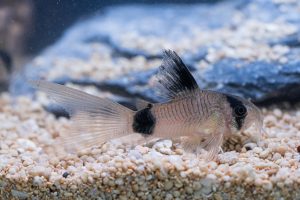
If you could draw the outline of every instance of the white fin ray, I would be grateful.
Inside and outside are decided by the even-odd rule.
[[[91,147],[91,146],[103,143],[111,139],[119,138],[131,134],[130,124],[132,121],[133,111],[115,102],[88,94],[75,89],[69,88],[65,86],[44,81],[30,81],[30,85],[47,93],[51,99],[55,100],[60,105],[70,114],[73,122],[72,130],[61,137],[61,143],[69,149],[82,149]]]

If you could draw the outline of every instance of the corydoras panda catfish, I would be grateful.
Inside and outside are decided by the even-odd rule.
[[[258,130],[257,134],[261,134],[263,119],[260,110],[253,104],[247,100],[237,96],[206,90],[201,90],[192,75],[179,56],[173,51],[168,50],[164,52],[163,60],[156,77],[158,87],[157,89],[167,97],[167,102],[157,103],[143,102],[138,105],[139,111],[134,111],[110,100],[94,96],[65,86],[44,81],[29,81],[33,86],[45,92],[60,105],[62,105],[72,118],[78,130],[70,133],[65,137],[66,143],[79,145],[80,148],[85,148],[102,143],[111,139],[119,138],[125,136],[135,133],[140,134],[146,137],[169,138],[171,139],[186,136],[183,145],[184,149],[199,152],[200,149],[207,149],[207,159],[213,159],[217,154],[225,138],[230,136],[234,133],[244,130],[254,124]]]

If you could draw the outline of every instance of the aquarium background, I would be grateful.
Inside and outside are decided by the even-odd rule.
[[[300,89],[300,0],[265,0],[173,1],[66,1],[0,0],[0,199],[44,199],[48,198],[65,199],[83,198],[92,199],[275,199],[299,199],[300,175],[299,161],[300,143],[300,111],[299,107]],[[249,99],[259,107],[264,116],[264,134],[259,138],[248,138],[249,134],[234,135],[225,141],[216,159],[208,162],[197,155],[186,153],[178,141],[164,140],[133,146],[110,142],[85,150],[81,149],[71,155],[62,150],[58,142],[64,132],[72,131],[72,122],[65,110],[51,101],[47,95],[32,88],[27,80],[44,80],[61,84],[134,108],[138,98],[154,103],[167,101],[156,92],[154,77],[162,61],[164,49],[171,49],[178,53],[197,81],[200,88],[233,94]]]
[[[109,54],[114,59],[128,61],[129,68],[123,66],[119,67],[123,63],[110,63],[107,67],[114,70],[126,68],[125,73],[116,73],[114,78],[104,78],[89,77],[85,75],[76,75],[76,80],[71,80],[75,77],[61,74],[52,77],[51,80],[63,83],[73,81],[94,85],[110,92],[118,92],[121,97],[132,97],[136,95],[149,100],[158,101],[150,87],[147,91],[149,77],[156,73],[153,69],[159,65],[158,61],[162,54],[163,49],[173,49],[180,54],[196,76],[199,83],[203,88],[235,93],[252,99],[258,103],[278,102],[283,101],[296,102],[299,98],[297,68],[299,58],[298,54],[299,38],[299,13],[297,1],[286,2],[276,1],[248,1],[244,0],[226,1],[90,1],[54,1],[50,2],[23,0],[18,2],[12,1],[2,1],[1,6],[2,19],[1,28],[1,54],[3,65],[10,70],[2,69],[2,74],[14,74],[10,89],[13,94],[30,94],[29,89],[22,83],[29,78],[41,78],[45,72],[56,71],[55,64],[51,67],[48,63],[61,61],[68,62],[73,59],[83,63],[87,59],[92,60],[94,54]],[[36,62],[29,62],[36,57],[48,60],[37,69],[29,66]],[[88,67],[74,66],[70,70],[92,71],[88,63]],[[127,78],[129,71],[133,73],[139,72],[138,78]],[[141,66],[133,67],[134,59],[141,59]],[[98,45],[106,48],[106,50],[94,50],[92,46]],[[8,89],[7,80],[3,80],[3,87]],[[96,69],[100,74],[101,66]],[[64,64],[65,70],[70,69]],[[151,65],[146,67],[142,65]]]

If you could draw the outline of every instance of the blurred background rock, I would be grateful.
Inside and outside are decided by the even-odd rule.
[[[90,15],[91,13],[100,12],[102,8],[109,6],[121,4],[134,3],[152,4],[159,3],[194,3],[200,1],[190,0],[179,0],[171,1],[167,0],[159,1],[147,0],[137,1],[129,0],[125,1],[117,0],[105,1],[95,0],[83,1],[77,0],[65,1],[57,0],[53,1],[33,0],[1,0],[0,3],[0,86],[1,84],[0,90],[7,89],[7,82],[9,79],[9,75],[12,71],[20,69],[28,60],[48,46],[56,41],[67,28],[82,17]],[[211,0],[203,0],[199,2],[216,2]]]
[[[7,57],[16,58],[22,57],[26,51],[26,43],[28,39],[32,32],[33,14],[33,4],[32,0],[1,0],[0,3],[0,48],[1,52],[0,52],[3,63],[6,67],[11,67],[10,61],[8,61]]]
[[[210,89],[237,94],[254,100],[259,103],[280,102],[284,101],[295,102],[300,101],[300,76],[299,71],[300,53],[300,2],[296,0],[271,0],[191,1],[178,0],[174,1],[156,1],[150,0],[138,1],[126,0],[99,1],[94,0],[84,1],[75,0],[67,1],[55,1],[29,0],[13,1],[6,0],[1,2],[0,9],[1,16],[0,31],[1,82],[7,82],[10,73],[22,68],[21,73],[16,73],[11,80],[10,91],[12,95],[25,95],[34,93],[32,88],[25,84],[28,79],[38,79],[42,78],[63,84],[71,83],[80,86],[95,86],[97,91],[107,91],[123,98],[139,97],[155,101],[161,101],[154,95],[151,79],[161,61],[161,56],[162,49],[169,48],[178,52],[195,76],[201,88]],[[7,84],[0,84],[7,89]]]
[[[33,14],[33,9],[34,5],[32,0],[1,0],[0,3],[0,91],[7,90],[10,74],[13,70],[14,66],[19,66],[23,64],[26,53],[26,46],[29,38],[32,32]]]

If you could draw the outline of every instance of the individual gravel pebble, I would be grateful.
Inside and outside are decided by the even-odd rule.
[[[69,154],[61,147],[56,142],[62,132],[70,130],[71,122],[65,118],[56,118],[44,110],[39,102],[35,102],[24,97],[13,99],[7,94],[1,94],[0,99],[0,150],[0,199],[97,199],[149,199],[266,199],[296,199],[300,195],[298,190],[300,177],[299,161],[300,129],[297,125],[300,118],[299,109],[294,109],[290,111],[277,108],[264,109],[266,135],[256,142],[249,142],[236,136],[229,143],[224,152],[219,154],[216,160],[208,162],[197,156],[184,151],[179,143],[169,140],[159,140],[152,145],[146,145],[129,146],[117,141],[112,141],[86,150],[82,150],[75,154]]]

